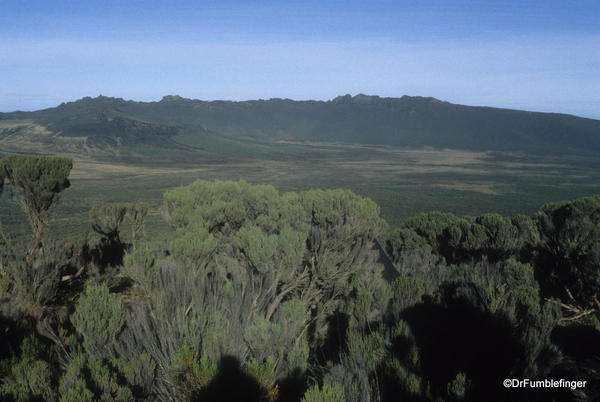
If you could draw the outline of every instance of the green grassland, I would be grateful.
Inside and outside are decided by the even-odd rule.
[[[381,209],[382,215],[391,227],[416,214],[434,210],[453,212],[459,215],[475,215],[487,212],[497,212],[508,215],[533,213],[544,203],[600,193],[600,162],[592,158],[533,157],[525,154],[476,152],[454,150],[418,149],[334,143],[300,143],[280,142],[272,144],[258,144],[253,152],[245,149],[246,158],[239,155],[208,155],[203,151],[162,152],[154,161],[151,157],[152,148],[122,149],[120,155],[94,158],[74,156],[74,166],[70,176],[71,186],[62,195],[49,228],[50,236],[66,239],[82,238],[88,230],[88,210],[105,202],[129,201],[133,202],[144,201],[149,203],[151,209],[147,224],[148,236],[159,241],[169,237],[170,230],[161,218],[160,209],[163,191],[201,179],[243,179],[249,182],[272,184],[281,192],[314,188],[346,188],[375,200]],[[9,188],[0,201],[0,218],[6,230],[18,236],[26,236],[29,230],[25,218]]]

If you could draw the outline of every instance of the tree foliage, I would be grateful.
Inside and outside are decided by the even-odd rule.
[[[70,186],[68,177],[72,168],[72,160],[67,158],[19,155],[10,155],[3,158],[0,162],[1,179],[7,178],[10,184],[20,196],[23,208],[27,214],[35,236],[38,242],[41,240],[46,222],[47,223],[51,207],[55,205],[61,192]]]
[[[540,243],[538,248],[537,263],[542,284],[549,294],[557,296],[566,303],[579,305],[585,309],[600,309],[598,302],[600,291],[600,237],[600,196],[579,199],[573,202],[568,202],[545,205],[536,216],[540,234]]]
[[[209,367],[219,361],[225,353],[249,362],[246,369],[250,375],[256,377],[271,396],[277,394],[275,380],[285,374],[306,372],[310,346],[321,343],[328,327],[327,317],[351,298],[353,286],[347,286],[350,280],[366,274],[376,255],[372,250],[374,237],[381,232],[383,223],[373,202],[346,191],[317,191],[280,195],[272,186],[253,186],[245,182],[198,181],[189,186],[166,192],[164,210],[168,220],[176,229],[177,236],[170,244],[171,259],[156,264],[156,285],[148,292],[152,294],[150,308],[139,306],[122,339],[128,344],[140,344],[139,352],[149,352],[165,371],[161,371],[165,394],[174,392],[172,373],[183,370],[187,390],[192,391],[208,381],[202,380],[195,387],[189,381],[197,367]],[[174,358],[182,349],[187,351],[183,360]],[[147,337],[152,327],[160,338]],[[259,362],[269,362],[269,368],[259,369]]]
[[[29,335],[22,341],[20,356],[15,356],[9,361],[3,362],[2,367],[6,372],[1,374],[5,375],[3,383],[0,386],[0,395],[4,399],[11,399],[17,401],[42,400],[56,400],[56,392],[53,386],[56,379],[53,369],[47,360],[52,357],[47,348],[35,335]]]
[[[344,393],[344,389],[340,385],[336,383],[332,384],[326,383],[321,387],[315,385],[309,388],[306,392],[302,399],[302,402],[345,402],[346,400]]]
[[[97,233],[105,237],[110,241],[119,241],[119,229],[125,218],[131,204],[127,203],[109,203],[93,208],[90,212],[90,221],[92,229]]]

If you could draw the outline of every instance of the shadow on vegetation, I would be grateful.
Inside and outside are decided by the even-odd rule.
[[[510,400],[511,396],[502,386],[502,379],[511,377],[511,370],[520,357],[524,355],[522,348],[512,333],[512,326],[509,320],[487,313],[476,307],[468,299],[455,297],[456,289],[449,285],[442,293],[442,304],[425,303],[414,306],[405,312],[405,317],[415,336],[421,355],[423,373],[438,394],[445,394],[447,386],[459,372],[464,372],[473,384],[467,399],[472,400],[496,400],[501,401]],[[403,349],[401,343],[395,347],[400,353]]]
[[[339,363],[340,357],[340,351],[346,350],[346,345],[347,339],[346,335],[349,323],[347,315],[339,311],[336,311],[327,318],[327,334],[325,339],[321,346],[315,351],[316,359],[318,361],[322,364],[326,364],[329,362]]]
[[[195,393],[190,400],[195,401],[212,401],[216,402],[245,401],[252,402],[267,401],[268,397],[257,381],[253,378],[245,373],[241,367],[239,360],[232,356],[226,355],[221,358],[219,365],[219,371],[209,384],[201,390]]]
[[[264,402],[271,401],[267,392],[259,383],[256,379],[244,372],[239,360],[235,357],[227,355],[220,359],[218,372],[207,386],[196,392],[191,396],[191,401],[229,402],[233,401],[256,402]],[[278,397],[276,400],[280,402],[287,402],[300,401],[306,389],[306,379],[304,375],[299,369],[292,373],[278,382]]]
[[[588,325],[570,325],[572,326],[557,327],[553,330],[551,339],[553,343],[560,347],[563,352],[575,359],[600,358],[600,331]]]
[[[278,382],[279,388],[279,395],[278,402],[285,402],[289,401],[292,402],[296,401],[300,401],[305,392],[306,392],[307,386],[306,376],[299,369],[295,369],[292,373],[283,379]]]
[[[90,258],[98,267],[113,267],[122,265],[124,256],[127,249],[127,245],[118,240],[105,238],[102,238],[98,244],[94,248],[90,250]]]
[[[31,325],[26,325],[26,323],[17,321],[0,313],[0,356],[0,360],[16,355],[20,347],[23,338],[31,332]]]
[[[377,263],[383,266],[382,276],[386,281],[390,283],[396,278],[400,275],[398,271],[394,265],[392,261],[382,246],[379,241],[375,241],[373,249],[377,251],[378,255]]]

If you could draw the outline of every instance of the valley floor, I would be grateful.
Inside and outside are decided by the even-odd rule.
[[[541,157],[524,154],[490,153],[442,149],[413,149],[334,143],[317,143],[280,141],[264,147],[272,152],[257,152],[244,157],[181,151],[178,155],[163,155],[154,159],[150,150],[112,155],[100,155],[95,158],[73,154],[74,166],[70,176],[71,188],[64,192],[50,229],[52,233],[67,237],[83,232],[88,224],[88,213],[91,208],[105,202],[128,201],[146,201],[152,206],[148,230],[154,234],[161,233],[167,235],[168,231],[159,213],[162,197],[165,190],[190,183],[197,179],[243,179],[249,182],[272,184],[281,192],[318,188],[346,188],[373,199],[380,206],[382,215],[392,228],[415,214],[435,210],[451,212],[460,215],[475,215],[488,212],[497,212],[507,215],[534,213],[543,203],[600,194],[600,160],[591,158],[575,158]],[[25,216],[18,212],[15,200],[5,195],[0,201],[0,216],[3,225],[13,233],[28,233]]]

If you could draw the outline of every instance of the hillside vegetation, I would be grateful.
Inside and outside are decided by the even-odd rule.
[[[549,155],[593,155],[600,152],[600,121],[559,114],[540,113],[483,107],[464,106],[422,97],[383,98],[363,95],[346,95],[327,101],[294,101],[286,99],[275,99],[237,102],[227,101],[203,101],[187,99],[176,96],[166,96],[159,102],[137,102],[105,97],[85,98],[74,102],[64,103],[57,107],[33,112],[0,113],[0,120],[13,121],[31,121],[62,137],[86,137],[89,146],[148,145],[166,148],[176,146],[171,140],[176,136],[182,144],[202,148],[216,142],[221,153],[227,154],[231,142],[241,141],[250,152],[257,141],[319,141],[414,147],[428,147],[487,151],[520,152]],[[11,132],[0,128],[0,138]]]
[[[30,244],[17,244],[4,232],[0,257],[0,322],[3,334],[0,356],[0,398],[11,401],[303,401],[568,401],[595,400],[600,393],[600,301],[600,196],[544,205],[532,216],[487,214],[469,218],[438,212],[417,215],[397,227],[387,227],[375,202],[347,190],[310,190],[280,193],[272,185],[253,185],[243,181],[200,180],[165,192],[160,212],[173,234],[162,241],[153,241],[144,230],[149,207],[143,203],[123,202],[98,205],[89,213],[89,229],[97,235],[78,242],[57,242],[46,237],[43,230],[59,197],[71,191],[67,177],[72,165],[70,159],[40,156],[11,156],[0,159],[0,185],[13,188],[33,228]],[[508,389],[502,386],[505,378],[586,380],[586,387]]]

